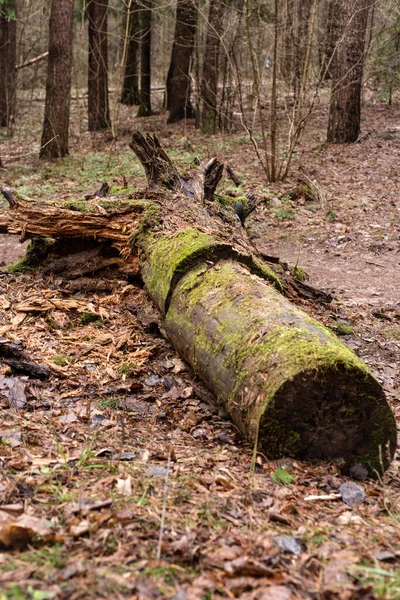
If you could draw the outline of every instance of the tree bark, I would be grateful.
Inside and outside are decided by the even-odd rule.
[[[107,26],[108,0],[90,0],[87,7],[88,21],[89,44],[88,65],[88,127],[89,131],[95,131],[109,128],[111,124],[109,109],[108,86],[108,49]]]
[[[8,127],[14,120],[16,97],[16,4],[15,0],[7,0],[0,9],[0,127]]]
[[[178,0],[177,7],[175,29],[170,65],[167,77],[166,88],[166,107],[169,112],[168,123],[172,123],[177,122],[185,118],[192,118],[195,116],[190,96],[191,87],[190,82],[190,67],[194,46],[198,10],[196,0]]]
[[[140,54],[141,58],[140,75],[140,92],[138,117],[152,116],[151,101],[151,50],[152,28],[152,0],[142,0],[142,4],[143,8],[140,14],[141,34]]]
[[[206,43],[204,55],[206,57],[203,68],[202,91],[202,129],[203,133],[213,134],[216,133],[217,123],[217,105],[218,89],[219,59],[225,7],[224,3],[217,0],[211,0],[210,9],[208,19],[208,27]]]
[[[121,103],[130,106],[139,104],[139,65],[138,56],[139,50],[140,28],[139,6],[137,2],[130,0],[126,7],[126,27],[128,39],[127,40],[127,48],[126,59],[124,69],[124,77],[123,88],[120,99]]]
[[[126,229],[127,221],[119,222],[116,214],[102,217],[101,231],[117,238],[122,256],[138,255],[143,279],[148,293],[164,317],[167,335],[176,349],[226,408],[245,437],[269,457],[292,456],[304,459],[339,459],[347,468],[358,462],[366,465],[371,474],[380,473],[389,465],[396,449],[396,422],[381,387],[364,363],[330,331],[292,304],[285,295],[291,290],[284,276],[279,277],[260,257],[234,214],[212,195],[222,174],[222,166],[214,159],[193,169],[184,178],[180,175],[155,136],[134,133],[130,146],[144,166],[149,184],[145,200],[140,201],[140,211],[131,209],[132,224]],[[83,213],[81,225],[75,216],[74,228],[66,210],[52,207],[51,227],[41,213],[51,208],[18,199],[8,190],[2,192],[19,214],[14,219],[7,213],[0,221],[0,231],[22,229],[26,233],[64,237],[67,223],[67,235],[79,235],[98,236],[99,223],[93,228],[93,219],[100,216]]]
[[[338,17],[339,22],[338,39],[332,65],[332,82],[327,139],[328,143],[352,143],[358,139],[360,132],[361,108],[361,92],[363,71],[365,36],[368,17],[368,12],[370,4],[369,0],[343,0],[335,5],[340,11]]]
[[[298,100],[307,49],[312,0],[298,0],[297,5],[297,29],[295,41],[294,56],[294,96],[296,101]]]
[[[74,0],[53,0],[51,5],[49,37],[49,50],[47,74],[45,109],[40,154],[40,158],[55,158],[62,157],[68,154],[68,143],[70,108],[71,75],[72,61],[73,18]]]

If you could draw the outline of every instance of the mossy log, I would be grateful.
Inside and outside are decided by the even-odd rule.
[[[100,229],[104,238],[113,239],[123,258],[131,260],[138,255],[143,280],[149,295],[164,317],[167,335],[176,349],[226,408],[245,437],[269,457],[288,455],[305,459],[338,459],[348,467],[355,463],[365,464],[371,474],[384,471],[390,463],[396,448],[396,423],[381,386],[363,362],[328,329],[317,322],[288,300],[297,291],[290,279],[262,260],[234,212],[214,195],[223,167],[216,159],[194,166],[184,175],[180,174],[155,136],[134,133],[130,146],[144,166],[149,186],[135,208],[123,214],[94,215],[105,220],[95,229],[90,212],[77,213],[80,235],[87,238]],[[32,216],[35,209],[29,202],[26,206],[18,202],[19,231],[25,234],[61,237],[76,234],[63,224],[69,220],[59,207],[52,212],[48,229],[43,215],[24,224],[24,209]],[[8,216],[0,222],[0,229],[10,231]]]
[[[396,423],[381,386],[364,363],[330,331],[291,303],[284,295],[289,286],[260,258],[234,214],[228,212],[216,202],[207,202],[205,183],[210,172],[210,163],[203,165],[185,179],[167,176],[169,158],[160,169],[159,140],[137,133],[130,146],[141,160],[146,155],[145,166],[151,188],[166,187],[179,193],[164,195],[157,224],[145,227],[135,236],[134,243],[139,252],[143,279],[150,296],[164,316],[167,335],[180,355],[188,361],[197,374],[225,407],[244,436],[270,457],[289,455],[305,459],[339,459],[346,468],[357,462],[366,465],[371,474],[385,470],[393,457],[396,447]],[[203,193],[188,193],[188,189],[203,189]]]

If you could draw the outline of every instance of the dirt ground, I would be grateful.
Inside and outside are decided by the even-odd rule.
[[[50,379],[42,381],[11,376],[7,365],[0,369],[0,500],[0,600],[36,599],[133,598],[283,600],[400,599],[400,453],[382,479],[350,482],[366,495],[352,506],[343,501],[338,488],[350,481],[335,464],[316,465],[288,459],[272,461],[259,454],[254,472],[251,468],[252,449],[240,437],[232,422],[166,342],[141,284],[105,274],[104,289],[93,293],[78,288],[72,293],[62,275],[35,273],[8,273],[0,276],[0,336],[20,342],[31,358],[52,370]],[[40,103],[27,102],[20,108],[30,133],[22,129],[2,144],[3,182],[37,199],[79,197],[96,189],[103,179],[120,186],[124,176],[132,186],[144,187],[143,172],[127,146],[132,128],[158,131],[172,157],[182,166],[198,155],[203,159],[216,153],[221,161],[229,163],[242,179],[242,188],[236,192],[227,178],[222,188],[235,194],[250,191],[265,200],[245,225],[259,249],[305,269],[311,285],[334,292],[332,304],[303,307],[335,331],[370,367],[383,386],[396,416],[400,420],[400,205],[399,201],[400,107],[371,102],[364,110],[361,142],[347,146],[329,146],[323,142],[327,113],[322,106],[311,121],[287,182],[269,185],[243,133],[205,138],[190,125],[166,126],[161,115],[140,121],[122,108],[116,144],[105,135],[79,135],[77,122],[73,125],[71,157],[57,164],[38,162],[33,140],[40,130]],[[0,239],[0,264],[13,262],[24,253],[16,238],[2,235]],[[306,174],[318,191],[313,198],[291,198],[288,194]],[[10,529],[10,515],[17,524],[23,512],[26,523]]]

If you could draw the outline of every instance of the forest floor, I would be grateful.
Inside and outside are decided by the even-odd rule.
[[[366,496],[353,507],[343,502],[338,488],[347,480],[335,464],[313,464],[287,459],[272,462],[259,455],[254,472],[251,468],[252,448],[241,439],[233,424],[161,334],[154,311],[141,285],[110,273],[102,275],[103,291],[88,292],[78,283],[73,294],[64,276],[37,272],[0,274],[0,336],[20,342],[32,359],[49,367],[54,375],[46,382],[11,375],[7,366],[0,367],[0,541],[0,600],[113,598],[176,599],[241,598],[245,600],[347,600],[399,599],[400,591],[400,454],[382,479],[358,481]],[[123,107],[116,142],[106,135],[79,134],[78,119],[74,120],[69,158],[51,164],[37,161],[42,105],[28,100],[19,107],[26,129],[16,129],[13,138],[2,140],[1,155],[7,170],[1,171],[0,180],[38,200],[80,198],[96,189],[104,179],[114,186],[145,187],[144,173],[127,146],[133,128],[158,132],[169,154],[183,167],[197,155],[204,159],[213,155],[230,164],[243,181],[239,190],[226,178],[221,188],[233,194],[253,193],[266,200],[245,224],[259,249],[305,269],[312,285],[334,292],[331,305],[302,306],[336,332],[367,363],[383,386],[394,412],[400,420],[400,171],[400,107],[375,103],[364,108],[361,143],[333,147],[324,143],[327,114],[321,107],[308,127],[286,184],[268,184],[245,135],[203,136],[191,124],[167,126],[160,115],[138,121]],[[9,263],[24,254],[16,238],[0,235],[0,262]],[[305,174],[319,190],[315,197],[292,199],[287,195]]]

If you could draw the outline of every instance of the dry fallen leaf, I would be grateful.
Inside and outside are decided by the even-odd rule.
[[[122,495],[127,496],[131,496],[132,494],[132,479],[130,475],[128,475],[126,479],[117,479],[117,483],[116,485],[118,492]]]
[[[35,537],[39,537],[44,541],[50,541],[53,536],[53,532],[42,519],[30,515],[24,514],[16,518],[7,514],[2,512],[0,515],[0,542],[8,548],[24,549]]]

